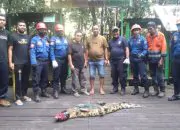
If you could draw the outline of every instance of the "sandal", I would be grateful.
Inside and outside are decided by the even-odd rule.
[[[31,98],[27,96],[23,96],[23,100],[27,102],[31,102],[33,100]]]
[[[4,107],[8,107],[12,105],[11,104],[8,100],[2,99],[0,99],[0,106]]]
[[[22,106],[23,104],[23,102],[22,101],[18,99],[19,100],[16,100],[15,104],[18,106]]]

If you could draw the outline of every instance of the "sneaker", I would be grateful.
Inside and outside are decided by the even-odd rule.
[[[76,97],[80,97],[80,94],[77,92],[75,92],[74,95]]]
[[[8,100],[2,99],[0,99],[0,106],[4,107],[8,107],[12,105],[11,104]]]
[[[23,96],[23,100],[27,102],[31,102],[33,100],[31,98],[27,96]]]
[[[168,98],[168,101],[173,101],[180,100],[180,95],[173,95],[173,96]]]
[[[15,104],[18,106],[22,106],[23,104],[23,102],[19,99],[15,101]]]
[[[160,92],[158,95],[159,98],[163,98],[165,95],[165,93],[164,92]]]
[[[81,89],[81,93],[82,93],[88,96],[91,95],[86,91],[88,90],[82,91]]]

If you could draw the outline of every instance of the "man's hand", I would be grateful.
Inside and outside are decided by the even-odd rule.
[[[14,63],[9,63],[9,66],[11,70],[14,70]]]
[[[138,54],[138,58],[143,58],[143,55],[142,54]]]
[[[84,68],[87,68],[88,64],[86,61],[84,64]]]
[[[163,65],[163,58],[162,58],[159,60],[158,67],[162,67]]]
[[[71,64],[70,67],[73,72],[74,70],[75,69],[73,64]]]
[[[56,60],[53,60],[52,62],[52,66],[53,68],[57,68],[58,66],[58,64]]]
[[[130,64],[130,62],[129,58],[127,58],[122,62],[125,64]]]
[[[105,60],[104,62],[106,66],[109,65],[109,60]]]

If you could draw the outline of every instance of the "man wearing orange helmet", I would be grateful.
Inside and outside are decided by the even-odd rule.
[[[35,102],[40,102],[41,100],[39,96],[40,92],[40,88],[41,90],[41,96],[44,97],[49,97],[51,96],[47,93],[46,89],[48,81],[48,74],[49,50],[49,42],[48,38],[46,34],[47,28],[45,24],[46,23],[40,22],[36,24],[37,35],[35,36],[31,39],[30,48],[30,58],[32,69],[32,86],[34,94],[34,98]]]
[[[139,93],[139,88],[137,87],[141,84],[144,88],[145,90],[143,96],[145,98],[149,96],[149,90],[147,74],[145,60],[147,53],[147,43],[146,39],[142,36],[140,34],[141,30],[141,26],[137,24],[134,24],[131,29],[132,35],[129,40],[128,42],[130,51],[130,57],[131,65],[133,73],[133,78],[134,92],[133,90],[132,95],[135,95]],[[141,83],[140,81],[141,78]],[[140,76],[140,80],[139,78]]]
[[[50,42],[51,40],[50,47],[50,57],[52,62],[53,72],[53,79],[52,83],[53,89],[53,96],[56,100],[59,96],[59,83],[60,81],[61,89],[61,93],[69,94],[69,93],[66,89],[66,81],[68,73],[68,42],[64,36],[64,29],[63,25],[59,24],[56,24],[54,30],[55,28],[55,36],[52,36]]]

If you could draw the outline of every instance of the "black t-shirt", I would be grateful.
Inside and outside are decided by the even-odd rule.
[[[82,69],[84,65],[84,60],[85,46],[84,47],[83,43],[73,43],[69,45],[69,48],[68,53],[71,54],[72,58],[72,62],[75,68],[79,68]]]
[[[125,56],[125,50],[127,46],[128,48],[128,45],[126,40],[123,36],[122,38],[120,35],[118,39],[112,39],[109,41],[109,45],[110,57],[111,60],[120,60],[124,58]]]
[[[0,62],[2,62],[6,61],[7,63],[8,60],[8,56],[7,54],[8,50],[8,46],[10,42],[11,44],[11,39],[12,41],[10,34],[7,30],[3,29],[4,30],[0,30]]]
[[[25,64],[29,62],[29,50],[28,52],[29,46],[29,36],[25,34],[13,33],[12,36],[12,41],[13,41],[11,45],[13,46],[13,60],[14,64]]]

